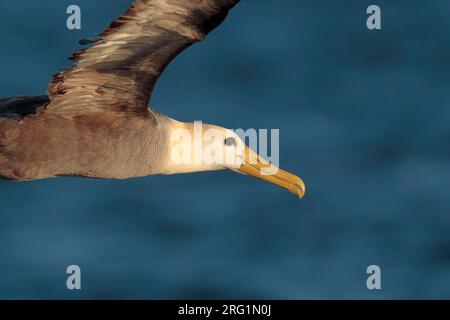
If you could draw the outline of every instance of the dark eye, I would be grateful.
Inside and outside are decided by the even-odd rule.
[[[235,146],[236,144],[235,138],[231,137],[229,137],[224,140],[224,144],[227,146]]]

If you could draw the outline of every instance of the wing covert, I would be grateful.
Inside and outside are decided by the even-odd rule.
[[[74,66],[63,70],[54,76],[47,91],[51,101],[45,108],[45,112],[54,112],[68,114],[111,111],[124,112],[148,112],[148,104],[156,82],[166,67],[178,54],[191,45],[201,40],[224,20],[228,12],[239,0],[135,0],[125,13],[110,25],[89,48],[78,51],[73,54]]]

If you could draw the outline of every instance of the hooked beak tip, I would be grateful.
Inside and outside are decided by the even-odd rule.
[[[298,188],[298,192],[296,194],[298,195],[299,199],[302,199],[305,195],[306,191],[306,187],[304,183],[301,179],[300,180],[299,178],[300,182],[296,184],[297,188]]]

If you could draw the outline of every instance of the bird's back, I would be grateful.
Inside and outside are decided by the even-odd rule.
[[[0,177],[16,180],[35,180],[59,175],[110,178],[115,178],[119,179],[150,174],[159,167],[159,156],[165,150],[156,148],[159,144],[163,145],[166,138],[165,117],[150,113],[148,117],[124,113],[104,112],[83,115],[65,116],[37,109],[47,103],[47,97],[19,97],[0,100]]]
[[[35,113],[38,107],[45,105],[50,101],[47,95],[43,96],[22,96],[0,99],[0,177],[6,178],[10,178],[14,170],[5,164],[12,162],[10,161],[11,149],[16,146],[15,139],[19,134],[19,122],[26,117]]]
[[[22,96],[0,99],[0,118],[19,120],[31,114],[35,113],[37,108],[48,103],[50,98],[46,95],[41,96]]]

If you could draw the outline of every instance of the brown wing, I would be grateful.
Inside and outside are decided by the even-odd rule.
[[[125,13],[102,33],[92,47],[74,53],[75,64],[72,68],[66,69],[55,75],[47,91],[51,100],[44,111],[72,115],[89,112],[115,111],[138,112],[148,112],[148,105],[155,83],[168,64],[182,51],[194,43],[200,41],[224,20],[228,12],[239,0],[135,0]]]

